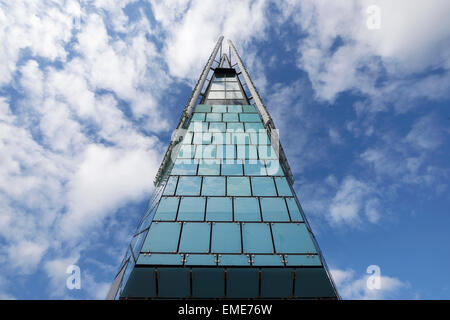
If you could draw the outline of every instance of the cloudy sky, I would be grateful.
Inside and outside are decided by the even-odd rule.
[[[246,1],[172,1],[102,0],[90,1],[0,0],[0,271],[0,299],[104,298],[135,227],[153,190],[152,182],[173,130],[217,38],[222,35],[233,40],[280,131],[281,139],[296,180],[295,188],[343,298],[362,299],[394,298],[413,299],[450,298],[449,168],[450,80],[450,2],[446,0],[422,0]],[[80,291],[66,288],[67,266],[77,264],[82,274]],[[366,287],[367,269],[372,264],[381,268],[381,289],[372,291]],[[380,29],[371,24],[372,4],[380,10]]]

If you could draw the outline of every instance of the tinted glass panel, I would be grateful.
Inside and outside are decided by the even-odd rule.
[[[280,253],[316,253],[316,250],[310,235],[304,223],[272,223],[272,229],[276,251]]]
[[[240,105],[231,105],[229,106],[228,107],[228,112],[233,113],[235,112],[238,113],[242,112],[242,106]]]
[[[287,181],[286,178],[282,177],[275,177],[275,180],[277,188],[278,194],[281,196],[292,196],[292,193]]]
[[[196,112],[211,112],[211,106],[207,105],[197,105],[195,109]]]
[[[257,159],[257,151],[256,146],[252,145],[237,145],[237,158],[242,159]]]
[[[253,266],[284,266],[283,259],[280,255],[253,255],[252,258],[253,262],[252,263]]]
[[[224,113],[227,112],[227,107],[224,105],[216,105],[212,106],[212,112],[220,113]]]
[[[206,117],[206,121],[213,121],[218,122],[222,121],[222,114],[220,113],[208,113]]]
[[[194,177],[180,177],[179,180],[176,192],[177,195],[200,195],[201,177],[196,176]]]
[[[269,177],[252,177],[252,186],[253,194],[257,196],[276,196],[276,192],[274,183],[273,178]]]
[[[281,165],[278,160],[265,160],[266,166],[267,174],[271,176],[284,176],[284,173],[282,169]]]
[[[243,246],[244,252],[249,253],[273,253],[272,239],[269,225],[264,223],[244,223],[242,226]]]
[[[199,221],[204,220],[205,202],[205,198],[201,197],[183,197],[180,202],[178,217],[177,219],[182,221],[189,220],[194,220]]]
[[[249,178],[247,177],[227,177],[227,192],[229,196],[249,196],[251,195]]]
[[[164,195],[173,195],[175,191],[176,186],[178,178],[179,177],[176,177],[170,176],[164,190]]]
[[[227,123],[227,130],[230,131],[236,131],[234,132],[240,131],[244,131],[244,128],[243,123],[232,122],[228,122],[230,123]]]
[[[192,121],[204,121],[205,119],[205,113],[194,113],[192,117]]]
[[[283,198],[261,198],[261,204],[262,216],[264,221],[290,221],[289,217],[285,203]]]
[[[199,164],[198,173],[198,175],[219,175],[220,173],[220,164],[216,163],[209,163],[205,161],[201,161]]]
[[[214,253],[237,253],[241,252],[241,240],[240,225],[236,223],[213,223],[212,229],[211,251]]]
[[[236,155],[235,150],[235,146],[233,145],[217,145],[217,158],[224,159],[235,159]]]
[[[185,265],[203,265],[201,266],[208,265],[212,265],[212,266],[216,265],[216,259],[215,255],[209,254],[190,254],[186,256],[186,260]]]
[[[210,123],[209,131],[212,132],[225,132],[226,130],[226,124],[224,123],[220,123],[212,122],[214,123]]]
[[[234,198],[234,219],[237,221],[261,221],[260,211],[259,207],[258,198]]]
[[[250,266],[249,256],[245,255],[241,254],[242,255],[226,255],[224,254],[219,257],[219,260],[218,265],[227,266]]]
[[[224,196],[225,194],[225,177],[204,177],[203,179],[202,194],[205,196]]]
[[[240,121],[243,122],[260,122],[261,120],[258,114],[254,113],[242,113],[238,116],[240,116]]]
[[[177,158],[186,158],[190,159],[194,157],[195,151],[195,145],[182,145],[179,150]]]
[[[215,198],[216,197],[211,197],[207,199],[206,220],[211,221],[232,221],[232,199],[230,198],[221,197]]]
[[[259,158],[262,159],[277,159],[277,156],[272,146],[268,145],[258,145],[258,150]]]
[[[245,161],[244,164],[244,169],[245,175],[250,175],[255,176],[266,175],[266,172],[264,162],[259,160],[260,161]]]
[[[289,211],[292,221],[298,221],[302,222],[303,220],[300,211],[294,198],[286,198],[286,202],[288,206]]]
[[[192,160],[183,160],[177,159],[179,160],[176,160],[171,172],[172,175],[196,175],[197,169],[197,163]]]
[[[160,223],[153,222],[151,225],[145,241],[144,242],[142,249],[143,252],[176,252],[177,248],[180,229],[181,225],[177,222],[158,222]]]
[[[239,121],[238,116],[238,114],[236,113],[227,113],[223,115],[223,121],[226,122],[237,122]]]
[[[257,113],[257,112],[256,108],[252,105],[246,105],[242,106],[243,108],[243,112],[248,113]]]
[[[162,197],[160,200],[159,205],[154,217],[154,220],[175,220],[177,212],[179,199],[178,197]]]
[[[188,253],[189,252],[201,253],[205,253],[209,252],[210,230],[210,223],[194,223],[184,223],[181,234],[179,251]]]
[[[196,148],[195,158],[200,159],[212,159],[216,157],[216,146],[214,145],[198,145]]]
[[[322,265],[318,255],[286,255],[286,259],[288,267],[289,266],[320,266]]]
[[[242,163],[240,160],[236,160],[231,163],[228,163],[228,161],[222,164],[222,175],[243,175],[243,168]]]

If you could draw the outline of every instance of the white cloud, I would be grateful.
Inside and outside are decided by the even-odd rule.
[[[420,149],[427,151],[435,149],[442,143],[443,137],[443,133],[441,128],[437,122],[433,115],[428,115],[423,117],[416,121],[413,126],[411,130],[406,137],[406,141]]]

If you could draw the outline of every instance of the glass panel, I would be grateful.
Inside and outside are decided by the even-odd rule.
[[[258,270],[254,269],[246,268],[229,268],[227,271],[227,298],[256,298],[258,295],[259,281]]]
[[[206,117],[206,121],[213,121],[218,122],[222,121],[222,114],[220,113],[208,113]]]
[[[265,145],[270,144],[270,140],[266,131],[267,130],[258,130],[260,131],[253,132],[249,132],[250,136],[251,136],[251,140],[253,144],[258,144]]]
[[[223,105],[216,105],[212,106],[212,112],[217,113],[226,113],[227,111],[227,106]]]
[[[225,82],[213,82],[210,88],[210,90],[225,90]]]
[[[193,132],[204,132],[208,130],[208,123],[206,122],[191,121],[189,127],[188,126],[188,131]]]
[[[185,264],[186,266],[190,265],[215,266],[216,264],[216,259],[215,255],[209,254],[186,254],[186,258]]]
[[[177,157],[179,158],[183,158],[192,159],[194,155],[195,151],[195,145],[182,145],[179,150]]]
[[[263,161],[259,160],[260,161],[245,161],[244,164],[244,169],[245,175],[258,176],[262,175],[266,175],[266,171],[265,166]]]
[[[253,131],[257,133],[259,131],[257,130],[265,129],[262,123],[258,122],[260,123],[245,123],[245,131]]]
[[[217,145],[217,158],[224,159],[235,159],[236,155],[235,150],[235,146],[233,145]]]
[[[209,99],[225,99],[225,91],[209,91],[208,98]]]
[[[280,253],[316,253],[316,249],[309,233],[304,223],[272,223],[272,229],[276,251]]]
[[[284,176],[284,173],[281,166],[280,162],[277,160],[265,160],[267,172],[268,175],[273,176]]]
[[[290,215],[292,221],[296,221],[303,222],[303,219],[298,206],[294,198],[286,198],[286,200]]]
[[[241,91],[226,91],[226,99],[243,99],[243,95],[242,95]]]
[[[258,114],[256,113],[242,113],[239,115],[241,123],[242,122],[261,122],[261,120]]]
[[[211,159],[216,158],[216,145],[197,145],[195,156],[196,159]]]
[[[224,287],[225,283],[224,282],[225,277],[224,274],[224,270],[221,268],[192,268],[192,298],[221,298],[225,295]]]
[[[225,132],[226,130],[226,124],[224,123],[220,123],[212,122],[214,123],[210,123],[209,130],[211,132]]]
[[[245,253],[273,253],[273,249],[272,238],[269,225],[265,223],[244,223],[242,226],[243,248]]]
[[[258,145],[258,150],[259,158],[262,159],[277,159],[277,156],[272,146],[268,145]]]
[[[223,266],[250,266],[250,260],[248,256],[243,254],[241,255],[220,255],[218,265]]]
[[[276,196],[276,192],[275,187],[273,180],[273,178],[269,177],[252,177],[252,187],[253,195],[258,196]]]
[[[205,202],[205,198],[201,197],[183,197],[180,203],[178,217],[177,219],[183,221],[188,220],[192,221],[193,220],[200,221],[204,220]]]
[[[223,121],[226,122],[237,122],[239,121],[238,116],[238,114],[236,113],[225,113],[223,116]]]
[[[211,227],[209,223],[197,223],[184,223],[181,234],[179,252],[188,252],[205,253],[209,252],[210,232],[210,227]]]
[[[227,194],[230,196],[249,196],[251,195],[249,178],[247,177],[227,177]]]
[[[263,221],[290,221],[285,202],[283,198],[261,198],[261,209],[262,213]]]
[[[250,136],[248,133],[242,132],[233,132],[230,134],[231,138],[231,143],[234,144],[250,144]],[[256,148],[255,150],[255,155],[256,153]]]
[[[191,132],[186,132],[186,133],[183,138],[182,143],[183,144],[191,144],[192,142],[193,133]]]
[[[212,137],[211,133],[207,132],[195,132],[194,135],[193,140],[193,144],[210,144],[211,142]]]
[[[180,177],[179,180],[176,193],[178,195],[200,195],[201,177],[195,176],[193,177]]]
[[[234,198],[234,219],[237,221],[261,221],[260,210],[258,200],[257,198]]]
[[[165,187],[163,195],[173,195],[175,191],[176,186],[178,178],[179,177],[170,176]]]
[[[241,236],[240,225],[237,223],[213,223],[212,228],[211,253],[241,253]]]
[[[207,196],[224,196],[225,194],[225,177],[204,177],[203,182],[202,191],[202,195]]]
[[[238,145],[237,148],[237,158],[242,159],[257,159],[257,151],[256,146],[252,145]]]
[[[286,255],[286,259],[288,267],[289,266],[321,266],[322,264],[318,255]]]
[[[211,112],[211,106],[209,105],[200,105],[200,104],[196,106],[195,111],[196,112]]]
[[[240,90],[240,86],[239,86],[238,82],[228,82],[226,86],[226,89],[229,90]]]
[[[190,270],[187,268],[158,268],[158,296],[164,298],[187,298],[190,294]]]
[[[275,180],[277,188],[278,194],[281,196],[292,196],[292,193],[287,181],[286,178],[282,177],[275,177]]]
[[[336,297],[335,293],[330,281],[324,268],[300,268],[296,269],[295,292],[295,296],[305,298],[332,297]]]
[[[212,143],[221,145],[224,144],[230,144],[230,134],[222,132],[216,132],[212,134]]]
[[[120,297],[129,298],[127,297],[138,298],[145,298],[152,297],[156,296],[156,281],[154,275],[154,268],[133,268],[132,266],[128,266],[127,271],[132,269],[132,271],[123,291]],[[124,284],[125,280],[121,283]]]
[[[270,254],[272,255],[252,255],[252,265],[255,266],[284,266],[283,260],[282,256],[278,255],[274,255]]]
[[[137,265],[182,265],[183,263],[183,255],[177,254],[140,254],[137,261]]]
[[[211,163],[205,160],[206,161],[201,161],[199,164],[198,175],[220,175],[220,164],[218,163]]]
[[[227,123],[227,131],[233,131],[231,132],[240,131],[244,131],[244,124],[242,123],[236,123],[231,122]]]
[[[220,198],[211,197],[207,199],[206,220],[209,221],[232,221],[232,199],[230,198],[218,197]]]
[[[178,207],[179,199],[178,197],[162,197],[160,200],[159,204],[154,217],[154,220],[175,220],[177,212]]]
[[[194,113],[191,119],[193,120],[191,121],[205,121],[205,113],[196,113],[198,112]]]
[[[180,159],[176,160],[174,165],[171,171],[171,175],[196,175],[197,169],[197,163],[192,160],[178,160]]]
[[[228,108],[228,112],[235,112],[239,113],[242,112],[242,106],[240,105],[229,105]]]
[[[293,293],[293,285],[294,281],[293,272],[294,270],[290,268],[262,268],[261,291],[261,296],[265,298],[271,298],[292,297]]]
[[[230,163],[227,161],[222,164],[222,175],[243,175],[243,170],[242,161],[240,160],[234,160]]]
[[[250,105],[244,105],[242,106],[243,108],[243,112],[248,113],[257,113],[257,111],[255,107],[256,106]]]
[[[179,234],[181,226],[179,222],[153,222],[150,227],[149,231],[145,240],[141,252],[176,252],[178,243]]]

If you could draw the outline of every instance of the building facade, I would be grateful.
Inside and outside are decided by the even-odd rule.
[[[108,295],[108,299],[222,299],[233,298],[256,299],[262,298],[281,299],[335,299],[339,297],[315,239],[293,189],[293,178],[273,122],[231,41],[227,53],[223,53],[222,36],[217,43],[196,85],[173,136],[155,180],[155,190],[146,212],[135,233]]]

